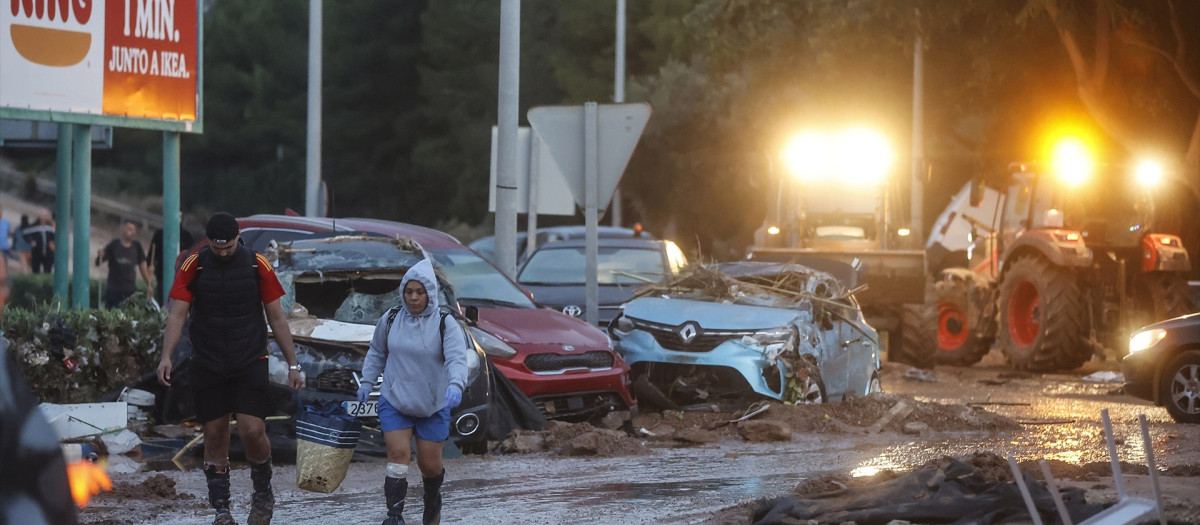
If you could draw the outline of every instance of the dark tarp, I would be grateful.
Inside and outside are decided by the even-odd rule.
[[[498,370],[489,358],[487,364],[490,374],[493,379],[493,395],[489,408],[488,420],[486,424],[486,440],[491,441],[499,441],[505,439],[512,430],[520,429],[531,430],[544,430],[547,425],[547,420],[530,399],[526,396],[506,377]]]
[[[822,523],[854,522],[860,525],[884,525],[893,520],[904,520],[916,523],[947,523],[959,525],[985,525],[1031,521],[1017,483],[988,480],[978,468],[958,460],[950,460],[942,468],[932,467],[911,472],[883,483],[818,495],[788,496],[765,502],[753,515],[754,525],[794,523],[798,520],[816,520]],[[1043,522],[1049,524],[1060,523],[1053,498],[1048,489],[1026,473],[1024,478]],[[1083,489],[1071,488],[1060,491],[1073,522],[1078,523],[1103,510],[1103,505],[1085,503]]]

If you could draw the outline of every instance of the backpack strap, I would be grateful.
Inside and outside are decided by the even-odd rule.
[[[386,313],[387,319],[387,323],[385,327],[385,338],[384,342],[385,346],[385,351],[391,328],[400,310],[404,306],[393,306]],[[446,324],[446,317],[450,315],[448,312],[440,312],[440,320],[439,329],[441,337],[444,339]]]

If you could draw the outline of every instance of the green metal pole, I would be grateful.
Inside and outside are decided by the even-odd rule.
[[[74,124],[73,129],[73,167],[74,183],[71,195],[74,209],[73,222],[74,239],[73,246],[72,307],[76,309],[90,309],[89,286],[90,264],[90,207],[91,161],[90,125]]]
[[[71,242],[70,225],[72,164],[73,148],[72,124],[60,123],[58,127],[58,138],[56,164],[55,229],[54,298],[54,302],[65,307],[69,300]]]
[[[163,135],[163,237],[162,260],[154,263],[160,264],[163,271],[163,282],[158,284],[163,292],[164,301],[171,288],[175,274],[174,264],[180,249],[179,243],[180,179],[180,136],[178,132],[166,131]]]

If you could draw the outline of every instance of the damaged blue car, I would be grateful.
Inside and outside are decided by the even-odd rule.
[[[637,297],[624,305],[623,313],[609,324],[609,333],[619,353],[630,364],[638,402],[669,409],[762,396],[787,403],[815,403],[844,400],[880,391],[880,348],[878,332],[867,324],[853,295],[859,272],[843,262],[825,266],[823,271],[795,264],[738,262],[704,266],[694,265],[674,279],[642,289]]]

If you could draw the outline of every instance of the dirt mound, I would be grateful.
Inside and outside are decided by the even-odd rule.
[[[498,446],[496,451],[507,454],[516,454],[549,452],[566,456],[596,456],[605,457],[635,455],[649,453],[641,440],[629,436],[624,432],[598,428],[586,423],[571,424],[552,420],[545,431],[515,431]]]
[[[100,499],[127,499],[150,500],[158,499],[177,500],[187,500],[194,499],[194,495],[177,492],[175,480],[162,474],[156,474],[137,484],[124,482],[115,483],[111,492],[102,493],[96,497]]]
[[[786,421],[795,432],[832,433],[851,433],[875,430],[872,425],[879,425],[877,431],[903,432],[905,423],[923,423],[935,431],[994,431],[1017,430],[1021,426],[1012,419],[981,409],[958,404],[946,404],[918,401],[910,396],[881,393],[838,403],[811,405],[771,405],[770,416]],[[899,401],[912,411],[902,416],[907,410],[901,410],[889,419],[883,419],[897,407]]]

